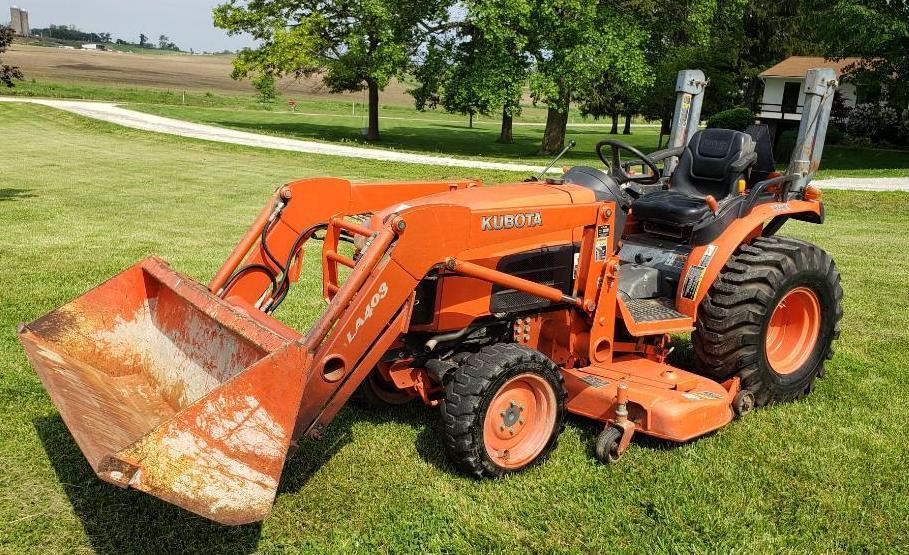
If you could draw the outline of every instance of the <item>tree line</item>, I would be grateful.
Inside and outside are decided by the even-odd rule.
[[[147,35],[141,32],[137,43],[120,38],[114,39],[111,33],[105,32],[89,32],[83,31],[72,25],[58,25],[52,24],[45,28],[36,28],[31,30],[32,34],[45,38],[74,42],[124,45],[142,48],[178,51],[182,50],[166,35],[160,35],[157,42],[153,42]]]

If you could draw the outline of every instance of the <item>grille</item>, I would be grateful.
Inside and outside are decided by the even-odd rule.
[[[571,293],[573,261],[576,245],[571,244],[562,246],[545,248],[509,255],[502,258],[497,266],[497,270],[511,275],[556,288],[567,294]],[[490,305],[490,312],[516,312],[549,307],[551,302],[529,294],[495,285],[493,289]]]

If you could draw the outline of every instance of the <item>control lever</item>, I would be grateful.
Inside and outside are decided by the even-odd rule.
[[[715,198],[711,195],[707,195],[704,199],[706,204],[716,217],[718,210],[718,203]]]

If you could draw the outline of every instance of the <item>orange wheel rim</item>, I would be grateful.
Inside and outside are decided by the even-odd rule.
[[[554,390],[547,381],[536,374],[526,373],[512,378],[501,387],[490,403],[484,419],[484,442],[487,454],[492,461],[503,468],[516,469],[528,464],[543,451],[549,441],[556,418],[557,403]]]
[[[788,292],[780,301],[774,310],[766,334],[765,347],[766,357],[770,365],[775,372],[782,375],[788,375],[800,369],[811,355],[817,342],[820,328],[821,313],[819,300],[813,291],[804,287],[798,287]]]

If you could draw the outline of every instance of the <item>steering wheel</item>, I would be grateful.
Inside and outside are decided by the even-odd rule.
[[[596,144],[596,152],[599,158],[609,169],[609,175],[620,184],[629,183],[628,182],[648,185],[657,183],[660,179],[660,172],[655,163],[646,155],[636,148],[626,143],[620,141],[607,139],[601,141]],[[624,150],[634,155],[646,165],[651,170],[651,175],[639,176],[633,176],[626,173],[623,167],[620,152]],[[603,152],[603,146],[611,146],[611,161],[607,159]]]

